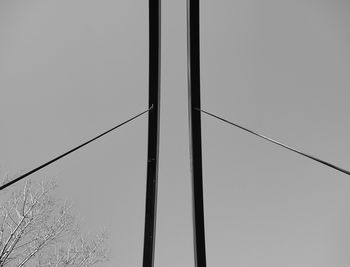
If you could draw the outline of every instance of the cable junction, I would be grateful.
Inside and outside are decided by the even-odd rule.
[[[318,162],[336,170],[346,174],[350,176],[350,171],[347,170],[337,166],[333,164],[306,153],[301,151],[282,143],[271,138],[258,133],[254,131],[222,118],[209,112],[196,108],[196,110],[206,114],[217,119],[234,126],[243,130],[259,137],[273,143],[278,145],[284,148],[299,154],[303,156]]]
[[[81,144],[62,154],[47,162],[20,176],[9,182],[4,184],[5,185],[0,186],[0,190],[2,190],[11,185],[38,171],[60,159],[83,147],[96,140],[100,138],[108,133],[113,131],[118,128],[132,121],[137,118],[153,109],[153,104],[150,108],[138,114],[106,131],[91,139]]]

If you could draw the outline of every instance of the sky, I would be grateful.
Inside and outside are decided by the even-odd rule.
[[[27,171],[148,108],[148,2],[136,0],[78,0],[24,1],[0,1],[0,170],[14,176],[21,171]],[[342,0],[265,0],[210,1],[201,0],[201,66],[202,108],[347,169],[350,169],[350,126],[348,122],[350,89],[350,2]],[[344,267],[350,265],[350,194],[350,177],[202,114],[203,173],[207,266],[268,267]],[[147,114],[99,140],[33,175],[32,180],[55,179],[59,185],[57,196],[70,200],[85,232],[94,234],[106,227],[110,234],[111,259],[105,266],[140,266],[142,262],[147,150]],[[193,266],[192,213],[188,123],[186,19],[186,1],[162,1],[162,35],[159,179],[155,266]]]

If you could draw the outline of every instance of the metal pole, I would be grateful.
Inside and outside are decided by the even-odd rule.
[[[159,144],[159,117],[160,95],[160,21],[161,17],[160,0],[149,0],[149,106],[154,106],[150,113],[149,111],[148,130],[148,150],[147,171],[146,194],[145,217],[144,242],[143,255],[143,267],[153,267],[154,263],[155,236],[156,230],[156,217],[157,195],[158,158]]]
[[[189,117],[190,139],[190,154],[191,160],[192,182],[193,216],[194,249],[195,267],[206,267],[205,237],[204,218],[203,195],[202,166],[201,130],[201,113],[194,109],[200,109],[200,44],[199,25],[200,21],[199,12],[199,0],[187,0],[187,43],[188,65],[188,77],[189,99]]]

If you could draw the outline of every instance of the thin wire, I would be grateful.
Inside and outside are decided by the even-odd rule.
[[[234,126],[250,133],[264,139],[283,147],[294,152],[325,165],[343,173],[350,175],[350,171],[346,170],[328,162],[311,155],[298,150],[282,143],[273,139],[246,128],[235,123],[229,121],[211,113],[200,109],[196,108],[196,110],[202,112],[215,118],[225,122]]]
[[[47,162],[22,175],[7,183],[1,186],[0,187],[0,191],[13,184],[36,172],[45,167],[64,157],[77,150],[83,147],[96,140],[110,132],[128,123],[153,109],[153,104],[150,108],[136,115],[129,119],[110,129],[87,141],[62,154]]]

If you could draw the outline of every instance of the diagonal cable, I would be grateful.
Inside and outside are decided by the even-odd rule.
[[[83,143],[64,153],[47,162],[20,176],[9,182],[4,184],[5,185],[0,186],[0,190],[2,190],[11,185],[38,171],[43,168],[66,156],[79,149],[100,138],[108,133],[113,131],[118,128],[132,121],[137,118],[153,109],[153,104],[150,108],[138,114],[106,131],[91,139]]]
[[[332,168],[336,170],[344,173],[348,175],[350,175],[350,171],[347,170],[337,166],[333,164],[306,153],[291,147],[273,139],[258,133],[254,131],[229,121],[211,113],[197,108],[196,110],[204,113],[215,118],[234,126],[252,134],[285,148],[301,155],[318,162]]]

